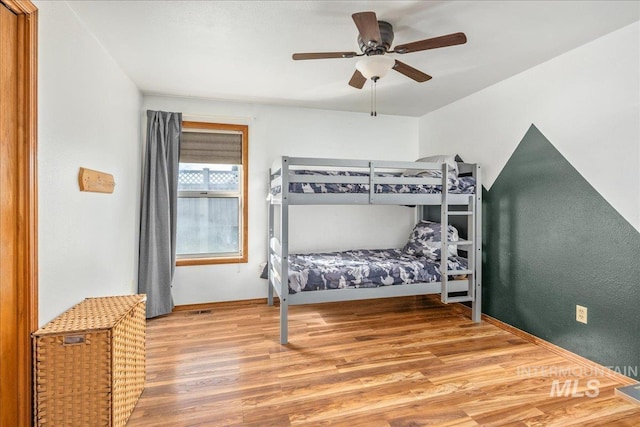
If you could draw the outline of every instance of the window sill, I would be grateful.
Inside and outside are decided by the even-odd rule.
[[[247,256],[231,256],[229,257],[201,258],[184,258],[176,259],[176,266],[180,267],[181,266],[208,265],[221,264],[226,264],[247,263],[248,261]]]

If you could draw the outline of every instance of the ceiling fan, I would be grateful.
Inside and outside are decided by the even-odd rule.
[[[296,53],[292,55],[293,60],[325,59],[332,58],[349,58],[366,56],[356,64],[356,69],[349,82],[350,86],[361,89],[368,78],[375,82],[392,69],[418,82],[423,82],[431,79],[432,77],[402,62],[383,55],[394,53],[399,54],[404,54],[431,49],[463,44],[467,41],[465,34],[460,32],[451,34],[398,45],[390,51],[394,36],[392,25],[385,21],[378,21],[375,12],[367,11],[352,14],[352,17],[359,32],[358,43],[362,53],[352,52],[329,52],[307,53]]]

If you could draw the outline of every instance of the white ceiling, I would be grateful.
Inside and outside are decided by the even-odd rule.
[[[393,56],[434,77],[420,84],[394,71],[378,82],[378,114],[420,116],[484,88],[640,19],[640,1],[630,1],[477,1],[69,1],[69,5],[144,94],[158,94],[364,112],[370,109],[370,89],[368,84],[361,90],[347,86],[358,58],[292,61],[293,52],[358,51],[356,30],[351,13],[370,10],[394,26],[395,45],[461,31],[469,40],[463,45]]]

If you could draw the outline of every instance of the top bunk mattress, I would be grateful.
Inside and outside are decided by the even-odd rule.
[[[289,182],[289,193],[369,193],[369,184],[350,183],[302,182]],[[442,192],[442,185],[408,184],[376,184],[374,189],[375,193],[384,194],[434,194]],[[449,193],[458,194],[475,194],[476,182],[474,177],[470,176],[462,176],[455,178],[448,178]],[[369,173],[352,171],[312,170],[297,169],[288,171],[290,175],[333,176],[369,177]],[[395,177],[399,177],[404,176],[400,173],[383,173],[378,176]],[[281,186],[272,188],[272,194],[277,194],[281,192]]]

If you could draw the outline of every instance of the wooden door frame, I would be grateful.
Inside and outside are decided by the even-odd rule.
[[[16,366],[8,368],[18,370],[17,396],[1,396],[0,399],[17,399],[16,425],[25,426],[31,425],[33,418],[33,398],[31,334],[38,326],[37,203],[37,37],[38,15],[36,6],[30,0],[0,0],[5,6],[18,16],[18,150],[18,209],[17,252],[16,256],[18,276],[16,285],[17,305],[17,337]]]

